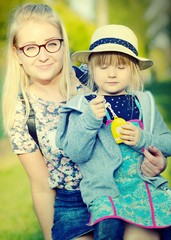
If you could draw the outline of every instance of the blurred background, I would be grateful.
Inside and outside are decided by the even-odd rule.
[[[0,1],[0,92],[1,94],[5,70],[5,64],[6,60],[5,51],[7,32],[8,20],[12,10],[20,4],[29,2],[36,3],[45,3],[49,5],[58,12],[67,30],[70,46],[71,53],[78,50],[87,49],[89,45],[92,34],[97,27],[106,24],[123,24],[133,29],[137,36],[139,41],[139,55],[154,59],[154,66],[144,74],[146,81],[145,89],[152,91],[159,109],[170,130],[171,128],[171,115],[170,111],[171,107],[171,0],[143,0],[139,1],[135,0],[56,0],[32,1],[12,0],[10,1]],[[0,110],[0,240],[43,240],[42,236],[33,208],[28,179],[18,159],[12,152],[7,138],[4,134],[2,123],[2,115]],[[168,180],[171,186],[171,157],[168,161],[168,166],[163,174]]]

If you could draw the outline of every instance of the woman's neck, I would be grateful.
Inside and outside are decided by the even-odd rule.
[[[62,95],[60,89],[59,82],[51,82],[43,84],[38,82],[35,82],[31,84],[29,88],[29,92],[40,98],[48,101],[59,102],[66,100],[62,97]]]

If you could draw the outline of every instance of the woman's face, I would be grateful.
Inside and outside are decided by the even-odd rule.
[[[58,52],[50,53],[42,46],[38,55],[34,57],[29,57],[25,55],[23,51],[19,50],[17,52],[17,57],[19,64],[21,64],[25,71],[30,77],[33,82],[38,82],[46,84],[50,81],[57,80],[60,78],[62,67],[63,69],[63,63],[64,47],[62,42],[61,47]],[[45,22],[29,22],[23,25],[17,35],[17,46],[20,48],[29,44],[36,44],[39,45],[46,44],[48,41],[56,39],[62,39],[61,35],[56,27],[53,25],[44,21]],[[30,46],[29,50],[30,52],[31,46]],[[53,48],[53,41],[52,46]]]

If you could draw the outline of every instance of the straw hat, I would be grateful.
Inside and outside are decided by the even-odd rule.
[[[78,52],[73,53],[71,57],[73,61],[76,61],[84,63],[88,63],[88,61],[90,54],[94,53],[103,52],[119,52],[124,53],[133,57],[138,60],[138,64],[140,69],[142,70],[148,68],[153,65],[153,64],[152,60],[144,58],[138,56],[138,41],[136,36],[133,31],[129,28],[125,26],[121,25],[104,25],[106,26],[99,27],[94,33],[92,37],[89,50],[78,51]]]

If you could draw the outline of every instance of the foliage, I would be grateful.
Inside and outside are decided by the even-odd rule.
[[[95,29],[95,24],[86,20],[82,18],[73,10],[64,2],[66,1],[58,1],[56,4],[56,1],[53,7],[61,17],[62,20],[66,28],[69,40],[70,45],[70,49],[71,53],[75,51],[77,51],[81,49],[87,49],[89,46],[91,36]]]
[[[127,26],[131,28],[136,34],[138,38],[139,46],[139,55],[143,55],[145,50],[146,50],[148,42],[148,39],[146,34],[148,23],[144,18],[144,15],[150,1],[148,0],[143,0],[139,1],[133,0],[121,0],[123,1],[115,0],[109,0],[109,22],[111,23],[118,24],[122,24]]]
[[[170,109],[171,97],[170,91],[171,87],[171,80],[169,81],[165,81],[161,83],[153,81],[151,84],[147,85],[147,87],[153,94],[155,98],[156,103],[165,121],[170,129],[171,129],[171,115],[169,109]]]
[[[2,120],[2,116],[1,118],[2,114],[1,111],[2,113],[1,104],[1,98],[0,100],[0,140],[2,138],[3,134],[3,127],[2,127],[3,125]],[[2,92],[2,87],[1,74],[0,76],[0,96],[2,96],[1,90]]]

